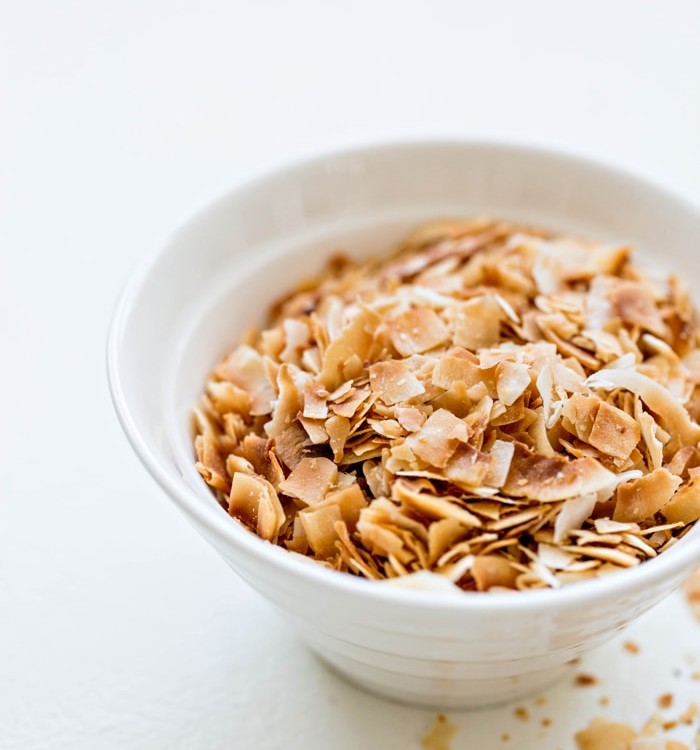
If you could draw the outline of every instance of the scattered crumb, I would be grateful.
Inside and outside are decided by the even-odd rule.
[[[696,703],[690,703],[687,709],[679,716],[678,721],[686,725],[691,725],[700,713],[700,706]]]
[[[529,714],[528,709],[522,706],[518,706],[514,711],[515,716],[519,719],[526,722],[529,718]]]
[[[658,703],[659,707],[663,709],[667,709],[671,707],[673,703],[673,695],[670,693],[666,693],[661,695],[658,699]]]
[[[422,745],[425,750],[450,750],[451,746],[451,740],[458,730],[458,726],[453,723],[443,713],[438,713],[432,725],[422,740]]]
[[[696,681],[700,681],[700,671],[696,671],[691,674],[691,679],[692,679]]]
[[[503,733],[501,736],[501,741],[504,742],[509,742],[511,738],[509,733]]]
[[[551,726],[553,722],[551,718],[546,717],[541,719],[541,724],[543,727],[547,727]]]
[[[540,707],[545,705],[546,701],[546,696],[538,696],[533,700],[534,705]]]
[[[700,569],[697,569],[686,582],[684,586],[684,589],[687,601],[695,617],[700,621]]]
[[[674,720],[663,722],[662,727],[664,731],[670,731],[674,729],[678,726],[678,722]]]
[[[601,707],[605,707],[609,705],[610,700],[608,696],[601,696],[599,700],[599,704]]]
[[[624,649],[628,652],[632,654],[638,654],[640,651],[640,647],[635,642],[631,641],[626,641],[623,645]]]
[[[581,663],[581,658],[579,657],[575,657],[567,662],[568,665],[572,666],[576,666]]]
[[[594,676],[586,673],[582,673],[575,676],[575,685],[579,687],[585,687],[592,686],[598,683],[598,679]]]
[[[637,737],[636,733],[629,725],[611,722],[601,718],[594,718],[587,728],[576,733],[575,738],[578,750],[628,750],[630,742]]]

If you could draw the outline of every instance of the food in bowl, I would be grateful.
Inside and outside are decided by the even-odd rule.
[[[673,546],[700,516],[700,355],[697,319],[686,288],[676,275],[660,280],[634,261],[630,247],[597,243],[493,219],[438,221],[418,228],[392,253],[362,265],[334,256],[321,276],[294,291],[275,305],[265,331],[253,331],[212,371],[195,418],[197,469],[231,516],[264,539],[337,570],[372,579],[437,581],[468,591],[501,591],[556,587],[638,565]]]

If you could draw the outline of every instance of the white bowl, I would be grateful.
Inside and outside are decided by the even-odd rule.
[[[485,213],[606,239],[628,241],[649,257],[679,269],[687,280],[700,282],[700,214],[698,209],[633,176],[582,159],[520,146],[467,142],[424,142],[376,146],[324,156],[280,170],[232,191],[190,219],[136,272],[119,302],[111,330],[108,351],[109,378],[116,411],[129,440],[148,470],[194,525],[241,577],[279,608],[295,624],[304,640],[321,658],[358,685],[394,699],[427,705],[476,707],[514,700],[541,689],[571,668],[572,661],[584,651],[603,642],[669,594],[700,559],[700,525],[668,551],[634,569],[561,589],[497,594],[443,594],[404,590],[335,572],[262,541],[226,515],[194,469],[189,416],[211,366],[232,347],[250,321],[261,320],[270,301],[321,266],[330,251],[342,249],[357,257],[386,250],[411,226],[431,218]]]

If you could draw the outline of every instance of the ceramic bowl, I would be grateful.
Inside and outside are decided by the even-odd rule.
[[[634,569],[555,590],[484,594],[445,594],[400,589],[335,572],[263,541],[226,515],[194,469],[190,415],[210,368],[232,347],[246,326],[263,319],[269,304],[298,281],[319,269],[330,252],[341,249],[358,258],[387,249],[415,224],[437,217],[488,214],[598,238],[630,242],[653,263],[679,269],[688,281],[700,283],[700,211],[646,181],[601,164],[545,150],[505,144],[442,141],[378,145],[318,157],[278,170],[233,190],[192,217],[135,273],[119,302],[109,338],[108,367],[113,401],[126,434],[141,460],[169,497],[238,574],[285,615],[308,645],[328,664],[363,688],[399,700],[423,705],[476,707],[516,700],[541,689],[569,670],[575,657],[605,641],[671,593],[700,559],[700,525],[664,554]]]

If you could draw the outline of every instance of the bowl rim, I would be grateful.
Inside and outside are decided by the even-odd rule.
[[[676,204],[686,211],[697,215],[700,225],[700,207],[666,187],[624,168],[575,152],[510,140],[448,137],[381,140],[314,152],[287,161],[278,167],[265,169],[244,178],[229,189],[190,212],[162,242],[144,256],[124,284],[112,316],[108,334],[106,352],[107,378],[112,402],[120,424],[132,448],[154,480],[190,519],[204,527],[218,542],[217,547],[240,547],[260,565],[274,567],[281,576],[291,574],[311,585],[387,605],[455,611],[501,611],[576,606],[625,594],[629,589],[643,588],[677,576],[700,562],[700,537],[673,550],[673,554],[659,556],[635,567],[599,578],[557,588],[483,594],[466,592],[447,593],[409,589],[388,585],[331,570],[306,558],[264,541],[229,517],[215,504],[208,505],[183,481],[176,481],[149,447],[137,428],[122,382],[120,354],[133,305],[160,259],[169,252],[180,234],[211,210],[275,181],[319,166],[330,160],[368,157],[390,151],[487,150],[559,162],[574,169],[592,169],[602,176],[624,181]]]

